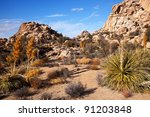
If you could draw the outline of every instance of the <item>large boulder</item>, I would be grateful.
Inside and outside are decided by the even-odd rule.
[[[25,22],[27,23],[23,23],[20,27],[17,33],[11,37],[10,36],[9,42],[12,43],[14,42],[16,38],[20,36],[24,37],[24,40],[27,41],[30,37],[34,37],[37,44],[41,44],[53,42],[57,42],[64,37],[63,36],[63,35],[58,33],[50,27],[48,25],[36,23],[37,22]]]
[[[140,4],[141,4],[143,8],[149,12],[150,12],[150,0],[140,0]]]
[[[126,0],[122,2],[121,3],[116,5],[112,8],[112,12],[108,18],[108,19],[103,28],[103,30],[106,30],[110,32],[115,32],[117,34],[122,34],[124,35],[129,34],[133,37],[141,34],[145,28],[149,27],[150,25],[150,1],[148,0]]]

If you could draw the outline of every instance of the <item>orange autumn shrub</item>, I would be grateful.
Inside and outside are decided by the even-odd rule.
[[[91,60],[91,64],[94,65],[99,65],[100,63],[100,59],[99,58],[95,58]]]
[[[77,64],[87,64],[91,63],[91,59],[89,58],[84,57],[80,59],[76,59]]]
[[[146,33],[144,33],[143,40],[143,44],[144,48],[146,48],[148,40],[148,37]]]
[[[44,62],[45,64],[44,60],[38,59],[34,61],[31,63],[32,68],[33,67],[38,67],[43,65]]]
[[[13,55],[14,61],[17,61],[19,59],[22,49],[22,37],[21,36],[17,38],[13,46],[12,57]]]
[[[28,62],[27,67],[27,71],[29,69],[31,64],[36,58],[38,54],[38,50],[39,49],[35,48],[35,38],[33,37],[31,37],[28,41],[26,49],[26,53],[27,57],[28,61],[27,59]]]
[[[32,36],[28,41],[27,48],[26,47],[26,52],[29,62],[32,58],[32,52],[34,48],[34,43],[35,45],[34,38]]]
[[[59,78],[54,78],[56,79],[51,79],[50,82],[50,84],[55,85],[53,84],[58,84],[65,83],[67,81],[65,79]]]
[[[99,70],[99,66],[97,65],[90,65],[86,67],[89,69],[92,70]]]
[[[27,82],[28,81],[30,80],[28,79],[39,76],[42,72],[40,69],[31,69],[33,70],[28,70],[25,74]]]
[[[8,62],[11,67],[11,75],[14,75],[16,70],[16,64],[17,62],[20,58],[22,50],[22,37],[20,36],[18,37],[17,37],[13,45],[13,49],[11,53],[11,54],[6,57],[6,61]]]
[[[33,77],[35,78],[31,78],[29,81],[31,87],[35,89],[38,89],[42,87],[42,81],[40,79]]]

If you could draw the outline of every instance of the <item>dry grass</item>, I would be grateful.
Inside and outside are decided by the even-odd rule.
[[[27,69],[26,68],[25,66],[21,66],[17,69],[17,73],[20,74],[25,74]]]
[[[32,67],[38,67],[43,66],[47,61],[48,63],[49,59],[48,57],[44,57],[43,59],[38,59],[34,60],[31,64]]]
[[[77,64],[90,64],[91,63],[91,59],[89,58],[84,57],[80,59],[76,59]]]
[[[80,48],[85,48],[86,42],[85,40],[84,40],[80,42]]]
[[[57,84],[65,83],[67,81],[64,79],[59,77],[59,78],[52,79],[50,80],[50,84],[54,85]]]
[[[87,68],[91,70],[99,70],[99,66],[97,65],[88,65]]]
[[[43,65],[44,64],[44,60],[38,59],[34,61],[31,65],[33,67],[38,67]]]
[[[145,89],[143,93],[146,94],[150,94],[150,89]]]
[[[70,75],[70,73],[68,69],[66,68],[62,68],[64,67],[60,68],[56,68],[49,70],[47,77],[47,78],[50,82],[51,84],[55,84],[64,83],[66,81],[66,77],[67,79]]]
[[[35,89],[38,89],[42,87],[42,81],[40,79],[36,78],[31,78],[29,82],[31,87]]]
[[[86,86],[81,83],[82,82],[78,82],[76,83],[70,83],[65,89],[65,93],[69,95],[70,97],[75,98],[79,97],[83,95],[86,89]]]
[[[145,49],[148,41],[148,37],[146,33],[144,33],[143,40],[143,45]]]
[[[99,65],[100,63],[100,59],[99,58],[95,58],[91,60],[91,64],[94,65]]]
[[[100,86],[103,86],[104,82],[104,78],[103,75],[102,75],[98,73],[96,77],[97,84]]]
[[[40,69],[33,69],[31,70],[30,70],[25,73],[26,79],[27,81],[31,78],[39,76],[42,72]]]

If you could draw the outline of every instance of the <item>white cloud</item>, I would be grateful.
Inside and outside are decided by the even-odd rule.
[[[73,37],[81,33],[82,29],[83,31],[85,26],[83,25],[85,24],[79,23],[73,23],[66,21],[56,21],[58,22],[53,22],[49,23],[49,26],[53,28],[52,29],[56,30],[60,32],[64,35],[71,37]]]
[[[75,12],[79,12],[84,10],[84,8],[72,8],[71,11]]]
[[[95,7],[93,8],[97,10],[100,9],[99,5],[95,5],[97,6],[93,6]]]
[[[92,32],[96,31],[96,30],[101,28],[103,24],[103,22],[93,23],[94,24],[88,23],[90,24],[86,23],[75,23],[67,21],[56,21],[58,22],[53,22],[49,23],[49,26],[53,28],[51,29],[57,30],[58,32],[63,34],[64,35],[71,37],[75,37],[80,34],[81,34],[82,31],[87,30],[92,33]]]
[[[52,14],[54,15],[45,16],[48,17],[52,18],[57,17],[63,17],[68,15],[62,14]]]
[[[17,31],[19,27],[23,21],[22,19],[1,19],[0,22],[0,37],[6,37],[7,38],[11,36],[16,32],[17,32]]]
[[[82,19],[81,20],[81,21],[85,21],[93,18],[96,17],[101,16],[96,12],[91,13],[89,16],[88,16]]]

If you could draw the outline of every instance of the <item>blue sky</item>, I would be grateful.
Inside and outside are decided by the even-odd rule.
[[[113,5],[119,3],[124,0],[0,0],[0,37],[9,37],[16,33],[21,23],[31,21],[35,21],[41,23],[47,24],[54,29],[63,34],[70,37],[73,37],[79,34],[84,30],[89,30],[87,31],[92,32],[102,27],[107,19]]]

